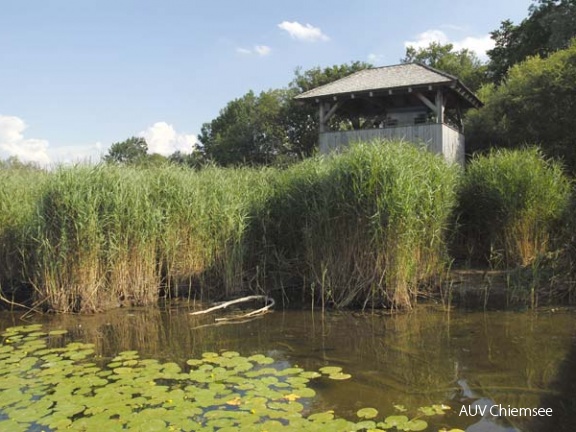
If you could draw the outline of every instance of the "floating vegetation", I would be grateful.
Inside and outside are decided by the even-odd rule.
[[[448,407],[440,405],[421,408],[414,419],[404,415],[393,415],[377,421],[379,410],[369,407],[357,411],[358,422],[337,417],[333,411],[312,413],[312,402],[317,392],[308,384],[313,380],[350,378],[338,367],[324,367],[318,372],[304,370],[298,367],[280,367],[272,358],[259,354],[245,357],[234,351],[206,352],[199,359],[188,359],[184,365],[150,359],[141,359],[137,351],[123,351],[104,365],[96,361],[93,344],[66,341],[66,331],[43,332],[41,324],[8,328],[2,335],[3,342],[0,346],[0,430],[20,431],[45,430],[90,431],[94,430],[177,431],[260,431],[295,430],[318,431],[422,431],[429,427],[423,416],[442,415]]]

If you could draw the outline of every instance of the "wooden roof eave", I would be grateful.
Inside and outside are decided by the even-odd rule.
[[[419,91],[432,91],[442,87],[448,87],[452,84],[448,81],[446,82],[420,85],[396,87],[392,88],[374,89],[364,90],[349,92],[336,93],[318,96],[305,96],[302,94],[294,97],[294,99],[305,101],[313,101],[317,103],[324,101],[331,101],[351,99],[359,97],[379,97],[413,93]]]
[[[481,108],[483,104],[471,91],[458,80],[414,86],[407,86],[391,88],[364,90],[353,92],[347,92],[323,95],[319,96],[309,96],[297,95],[294,99],[303,102],[316,102],[314,103],[341,101],[362,97],[367,98],[372,98],[383,97],[427,91],[433,91],[442,88],[450,88],[469,104],[471,108]]]

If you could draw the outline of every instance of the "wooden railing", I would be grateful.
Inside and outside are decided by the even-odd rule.
[[[445,124],[429,123],[415,125],[405,125],[373,129],[366,129],[346,131],[328,132],[320,133],[319,141],[321,153],[325,154],[329,152],[342,149],[355,142],[364,141],[371,141],[377,139],[393,139],[406,141],[425,145],[429,151],[439,154],[443,154],[446,160],[464,165],[464,136],[451,127]]]

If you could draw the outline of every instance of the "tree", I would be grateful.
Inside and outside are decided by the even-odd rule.
[[[203,125],[198,138],[202,145],[206,156],[221,165],[231,165],[244,164],[259,165],[271,163],[275,156],[283,152],[287,140],[280,119],[284,97],[284,90],[271,90],[256,96],[252,90],[242,97],[229,102],[216,119]]]
[[[302,158],[311,156],[317,148],[319,126],[318,111],[317,107],[294,100],[293,97],[304,92],[337,80],[356,72],[372,67],[369,63],[356,61],[348,64],[336,65],[324,68],[316,67],[303,72],[297,68],[295,72],[295,76],[288,88],[289,97],[286,104],[283,117],[284,127],[287,134],[292,155]],[[342,120],[335,116],[330,120],[334,127]]]
[[[168,158],[169,162],[176,165],[181,165],[196,169],[202,168],[207,162],[205,155],[201,152],[196,150],[191,153],[184,153],[180,151],[177,151],[171,154]]]
[[[428,47],[416,49],[412,46],[407,47],[405,57],[400,61],[404,63],[418,62],[443,71],[458,78],[469,88],[476,93],[480,86],[488,81],[487,72],[487,66],[476,56],[474,52],[467,49],[462,49],[455,52],[453,44],[441,44],[433,41]]]
[[[148,146],[146,140],[141,137],[131,137],[124,141],[115,143],[110,148],[108,154],[104,156],[103,160],[107,163],[126,164],[134,164],[141,163],[147,156]]]
[[[370,66],[365,63],[356,62],[322,69],[316,68],[303,72],[296,70],[294,79],[286,89],[269,90],[256,95],[252,90],[242,97],[229,102],[220,112],[219,116],[210,122],[204,124],[198,137],[205,157],[221,165],[234,165],[243,164],[258,165],[283,164],[287,161],[309,156],[314,152],[318,139],[318,121],[316,108],[296,102],[293,97],[303,92],[343,77]]]
[[[499,83],[505,78],[508,71],[512,66],[522,61],[528,57],[538,55],[542,57],[546,57],[558,50],[567,48],[572,38],[576,37],[576,0],[535,0],[529,9],[529,15],[519,25],[515,25],[509,20],[502,21],[500,28],[491,33],[492,38],[495,42],[495,47],[487,52],[490,58],[489,71],[491,78],[494,82]]]
[[[21,161],[17,156],[13,155],[8,157],[8,158],[4,160],[0,160],[0,169],[7,169],[33,171],[40,171],[44,169],[38,163],[29,161]]]
[[[518,147],[528,144],[539,144],[547,156],[563,159],[572,173],[576,173],[576,139],[573,132],[574,117],[576,119],[576,38],[567,49],[558,51],[545,58],[537,56],[531,57],[511,68],[508,73],[507,78],[500,86],[491,85],[482,89],[481,96],[485,103],[484,107],[469,114],[467,121],[467,145],[474,150],[497,146],[506,147]]]

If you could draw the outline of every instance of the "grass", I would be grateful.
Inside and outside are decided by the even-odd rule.
[[[320,303],[336,305],[340,307],[354,304],[399,307],[409,307],[416,299],[419,284],[439,274],[446,261],[445,232],[455,200],[454,192],[458,173],[457,168],[447,166],[442,159],[407,143],[371,143],[358,145],[342,155],[322,160],[309,160],[286,171],[284,185],[273,207],[278,251],[284,245],[292,245],[282,250],[287,261],[294,263],[291,272],[302,275],[306,287],[313,287]]]
[[[545,158],[537,148],[528,148],[521,150],[496,150],[487,155],[474,158],[468,167],[459,192],[460,241],[465,244],[468,260],[487,264],[492,268],[512,271],[511,283],[508,287],[506,295],[536,308],[540,296],[544,295],[550,301],[572,291],[572,286],[557,288],[567,280],[573,270],[563,264],[570,261],[570,252],[566,246],[574,228],[571,215],[572,185],[560,163]]]
[[[472,257],[489,262],[497,267],[527,266],[554,250],[558,243],[566,233],[563,229],[566,221],[572,193],[572,186],[559,163],[545,158],[537,148],[530,148],[523,150],[495,150],[487,156],[476,157],[469,165],[459,193],[459,213],[466,241],[471,243],[470,249]]]
[[[175,166],[151,167],[121,167],[108,165],[63,167],[50,171],[0,169],[0,280],[3,287],[25,286],[36,307],[59,312],[93,312],[123,305],[146,305],[156,302],[159,296],[183,295],[202,299],[228,298],[247,293],[267,294],[326,307],[372,307],[411,308],[425,287],[434,286],[452,260],[446,249],[455,207],[459,210],[460,235],[474,257],[493,261],[498,256],[506,267],[544,261],[540,257],[554,250],[564,228],[571,188],[558,165],[543,159],[537,150],[501,152],[473,160],[465,177],[457,167],[447,165],[442,158],[403,142],[374,142],[356,145],[343,154],[309,159],[285,169],[224,169],[210,166],[198,172]]]

